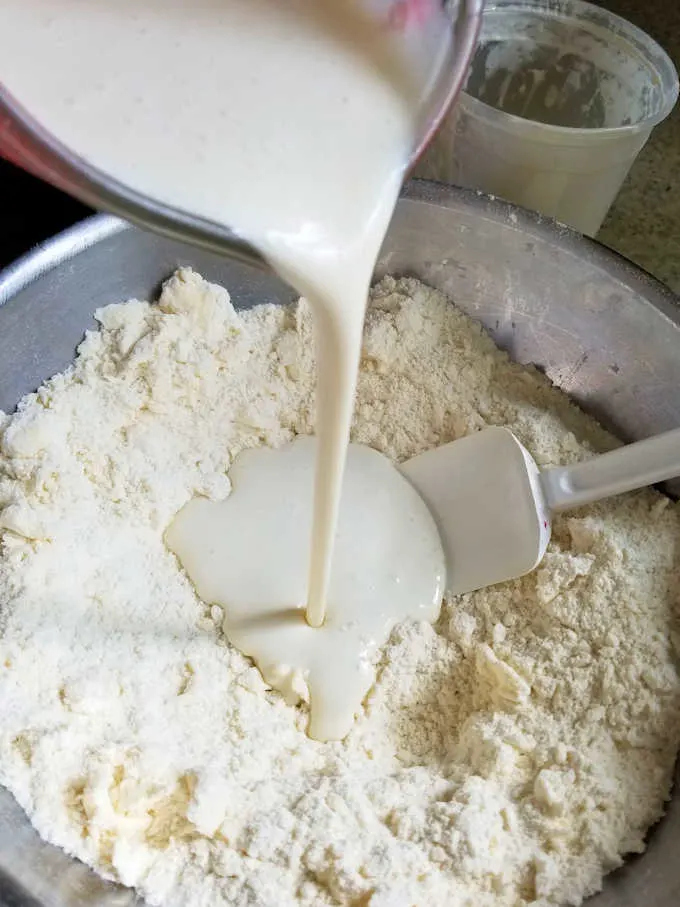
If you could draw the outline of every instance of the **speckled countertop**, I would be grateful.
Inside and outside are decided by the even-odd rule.
[[[670,117],[656,128],[634,165],[598,236],[600,240],[640,265],[680,293],[680,103]],[[676,0],[594,0],[597,4],[619,14],[643,29],[662,45],[674,61],[676,68],[680,69],[680,2]]]

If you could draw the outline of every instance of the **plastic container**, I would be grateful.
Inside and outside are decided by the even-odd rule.
[[[484,12],[480,42],[462,95],[419,167],[417,175],[485,191],[553,217],[591,236],[597,232],[634,161],[656,125],[669,115],[678,97],[678,77],[670,58],[648,35],[618,16],[579,0],[490,0]]]

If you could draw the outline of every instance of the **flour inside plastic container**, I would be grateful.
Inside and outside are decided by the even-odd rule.
[[[643,847],[646,830],[662,813],[680,737],[677,552],[680,524],[677,506],[652,490],[629,495],[559,518],[546,559],[533,575],[445,602],[438,624],[400,623],[378,655],[376,681],[350,734],[342,743],[321,744],[306,737],[307,706],[290,707],[222,636],[222,609],[200,601],[162,537],[176,512],[196,493],[218,500],[229,493],[228,466],[246,447],[281,445],[314,429],[314,360],[311,321],[306,305],[235,310],[226,291],[183,269],[168,281],[157,304],[135,301],[99,311],[100,331],[87,335],[73,367],[22,401],[15,415],[0,416],[0,781],[14,794],[44,838],[164,907],[338,905],[461,907],[575,904],[601,886],[603,874]],[[373,291],[366,322],[352,440],[373,446],[397,462],[488,425],[508,425],[542,465],[572,462],[615,442],[536,371],[512,363],[479,327],[439,293],[413,280],[384,279]]]

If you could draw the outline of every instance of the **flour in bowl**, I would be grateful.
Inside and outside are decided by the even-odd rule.
[[[228,466],[245,447],[282,444],[314,429],[314,367],[310,317],[305,305],[235,311],[226,292],[185,269],[168,281],[157,304],[134,301],[99,311],[100,331],[87,335],[74,366],[22,402],[16,415],[0,417],[0,781],[13,792],[42,836],[84,860],[102,874],[137,888],[150,904],[171,906],[308,907],[506,907],[578,904],[627,853],[642,850],[645,830],[661,815],[680,738],[678,508],[650,490],[599,504],[556,521],[553,540],[541,569],[519,580],[445,602],[438,624],[401,623],[378,656],[376,682],[352,731],[342,743],[321,744],[306,737],[307,706],[290,707],[221,634],[222,610],[201,603],[162,539],[176,512],[196,493],[217,499],[229,493]],[[367,320],[352,439],[375,447],[397,461],[490,424],[509,426],[543,466],[573,461],[614,442],[539,373],[511,363],[478,327],[438,293],[415,281],[386,279],[374,289]]]

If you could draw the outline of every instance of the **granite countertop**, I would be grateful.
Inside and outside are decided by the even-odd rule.
[[[598,237],[603,242],[638,264],[680,293],[680,103],[671,116],[656,128],[632,169]],[[3,215],[0,219],[0,268],[35,244],[91,213],[89,209],[0,160],[0,197],[3,203]],[[593,0],[598,4],[626,18],[654,37],[666,50],[680,69],[680,3],[675,0]]]
[[[599,240],[615,249],[650,272],[680,294],[680,102],[666,121],[655,128],[648,143],[637,159],[598,236]],[[680,4],[675,0],[594,0],[597,4],[624,17],[648,33],[668,52],[676,67],[680,70]]]

